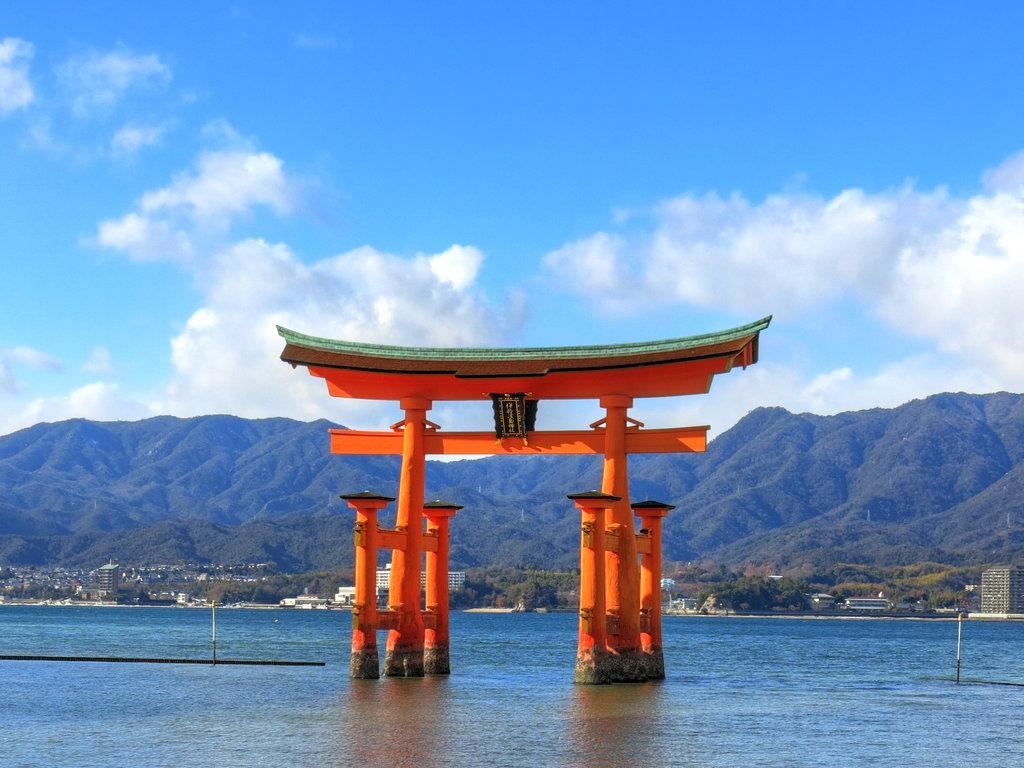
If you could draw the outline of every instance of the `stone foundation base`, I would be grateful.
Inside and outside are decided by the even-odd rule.
[[[578,653],[574,675],[574,683],[581,684],[635,683],[665,679],[663,654],[660,648],[648,653],[638,649],[619,652],[592,650]]]
[[[377,679],[380,677],[379,668],[379,660],[377,648],[373,647],[372,649],[365,649],[358,651],[353,651],[350,660],[350,677],[353,679]]]
[[[665,668],[662,648],[656,647],[647,652],[643,653],[646,673],[649,680],[665,680]]]
[[[425,649],[423,661],[424,671],[426,675],[450,675],[449,652],[449,648],[447,644],[440,644]]]
[[[625,682],[630,683],[643,682],[649,679],[646,654],[638,649],[610,652],[605,656],[604,665],[609,682]]]
[[[574,674],[574,683],[590,685],[597,684],[607,684],[612,682],[606,667],[607,653],[594,649],[584,651],[580,651],[577,656]]]
[[[391,677],[424,677],[424,653],[423,649],[409,650],[396,650],[387,650],[385,657],[383,675]]]

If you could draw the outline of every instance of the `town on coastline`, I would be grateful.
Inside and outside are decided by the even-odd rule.
[[[931,596],[913,586],[917,582],[940,585],[938,575],[927,572],[885,582],[851,579],[836,584],[833,590],[814,589],[821,584],[788,576],[726,573],[721,569],[708,569],[695,573],[690,565],[660,582],[665,615],[788,616],[798,615],[859,617],[888,616],[998,618],[1024,618],[1024,568],[997,565],[980,571],[980,583],[963,583],[959,589],[934,589]],[[280,574],[271,563],[126,566],[111,561],[91,570],[60,567],[0,566],[0,605],[22,604],[172,606],[195,607],[217,605],[303,609],[351,609],[355,594],[350,571]],[[506,568],[448,572],[453,609],[507,611],[511,612],[571,610],[577,609],[576,574]],[[391,564],[377,570],[376,593],[381,606],[387,603]]]

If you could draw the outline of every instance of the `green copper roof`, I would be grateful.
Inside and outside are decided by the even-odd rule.
[[[749,337],[767,328],[771,320],[771,315],[750,324],[707,334],[654,341],[601,345],[554,347],[489,348],[420,347],[398,346],[346,341],[310,336],[277,325],[278,333],[289,345],[333,353],[405,360],[456,361],[485,360],[521,361],[558,359],[623,357],[700,348],[714,346]]]

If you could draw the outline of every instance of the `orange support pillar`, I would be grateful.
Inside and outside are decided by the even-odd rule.
[[[356,679],[379,679],[379,660],[377,647],[376,572],[378,541],[378,529],[377,512],[395,499],[366,491],[341,496],[356,512],[354,531],[355,555],[355,596],[352,613],[352,645],[350,665],[350,677]]]
[[[580,606],[578,632],[578,646],[574,682],[581,684],[598,684],[614,682],[608,668],[605,581],[605,547],[604,538],[606,511],[611,504],[620,501],[619,497],[596,491],[568,495],[581,513],[580,582]]]
[[[617,535],[618,549],[606,553],[606,587],[609,613],[616,619],[609,628],[610,672],[616,682],[635,682],[646,680],[640,637],[639,575],[633,515],[629,507],[628,460],[626,449],[627,410],[634,402],[629,396],[606,396],[601,398],[600,405],[607,410],[604,421],[605,450],[601,491],[619,498],[607,508],[609,512],[607,523],[609,530]]]
[[[658,501],[647,500],[632,504],[633,513],[641,518],[641,530],[646,531],[650,541],[649,551],[640,556],[640,599],[641,613],[647,617],[646,626],[641,632],[641,643],[648,679],[664,679],[665,673],[662,639],[661,589],[662,567],[662,518],[675,507]]]
[[[449,586],[448,582],[449,520],[463,507],[441,501],[433,501],[424,505],[424,514],[427,518],[427,533],[436,536],[437,542],[436,551],[427,551],[425,572],[426,607],[434,616],[433,625],[425,628],[424,670],[427,675],[450,675],[449,650]]]
[[[406,533],[405,549],[393,549],[389,591],[389,609],[398,615],[396,628],[389,631],[384,666],[384,675],[406,677],[423,676],[424,623],[421,608],[422,517],[425,475],[424,433],[426,426],[426,413],[432,402],[423,398],[403,398],[399,405],[405,412],[403,427],[403,447],[395,528]]]

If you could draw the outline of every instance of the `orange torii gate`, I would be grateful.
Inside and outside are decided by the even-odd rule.
[[[602,490],[568,495],[581,512],[580,610],[575,681],[581,683],[631,682],[664,678],[660,612],[661,518],[673,507],[657,502],[629,503],[627,467],[628,454],[704,451],[709,426],[651,429],[627,415],[636,398],[708,393],[713,376],[757,362],[759,334],[771,320],[770,316],[744,326],[704,335],[641,343],[551,348],[482,349],[398,347],[319,338],[277,327],[286,344],[280,359],[325,380],[331,396],[397,401],[405,416],[386,432],[330,429],[331,452],[344,455],[401,455],[395,529],[380,529],[376,515],[392,499],[367,492],[342,496],[355,509],[356,583],[350,674],[356,678],[379,678],[376,631],[389,630],[383,671],[388,677],[448,673],[447,524],[460,506],[443,502],[423,503],[426,455],[603,454]],[[535,431],[536,402],[548,399],[596,399],[606,414],[584,431]],[[492,401],[496,432],[446,432],[426,418],[434,401]],[[392,550],[388,609],[377,610],[374,579],[378,548]],[[427,606],[422,606],[420,562],[427,553]],[[635,531],[634,515],[641,518],[641,531]]]

